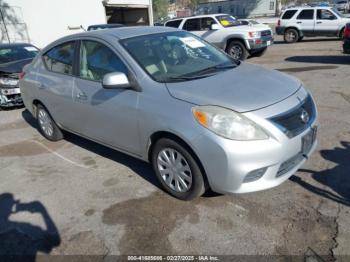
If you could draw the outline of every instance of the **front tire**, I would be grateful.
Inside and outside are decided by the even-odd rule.
[[[63,133],[54,121],[51,116],[47,110],[43,105],[39,104],[37,105],[36,116],[38,126],[40,133],[47,139],[51,141],[58,141],[62,139],[63,139]]]
[[[286,30],[284,34],[284,41],[287,43],[294,43],[298,41],[299,39],[299,33],[296,29],[290,28]]]
[[[230,56],[236,60],[246,60],[248,56],[248,52],[245,46],[242,42],[235,40],[231,42],[230,43],[227,48],[226,51]]]
[[[202,172],[197,162],[190,152],[187,150],[186,146],[171,139],[165,138],[160,138],[153,147],[151,158],[152,158],[152,165],[158,179],[166,191],[173,196],[181,200],[191,200],[204,194],[205,190],[205,184]]]

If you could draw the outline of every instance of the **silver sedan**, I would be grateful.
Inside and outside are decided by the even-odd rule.
[[[190,33],[171,28],[161,27],[128,27],[115,29],[94,31],[64,37],[44,48],[31,64],[25,68],[20,81],[22,96],[26,107],[38,121],[39,131],[49,140],[56,141],[63,138],[63,130],[69,131],[151,163],[160,182],[166,191],[180,199],[189,200],[201,195],[209,188],[218,193],[245,193],[271,188],[287,180],[304,162],[316,147],[317,113],[312,96],[307,92],[300,81],[278,72],[235,60],[211,45]]]

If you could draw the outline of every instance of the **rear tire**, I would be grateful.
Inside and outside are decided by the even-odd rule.
[[[284,41],[287,43],[294,43],[298,41],[300,36],[299,37],[299,33],[296,29],[290,28],[286,30],[284,34]]]
[[[235,40],[233,40],[228,46],[226,50],[226,54],[227,53],[233,58],[237,60],[246,60],[248,56],[248,52],[245,46],[242,42]]]
[[[151,157],[153,169],[158,179],[166,192],[179,199],[188,201],[203,195],[205,191],[205,182],[200,168],[197,162],[185,145],[168,138],[162,138],[157,141],[152,150]]]
[[[62,132],[55,122],[54,121],[48,111],[43,105],[39,104],[38,103],[36,113],[36,117],[38,125],[38,128],[41,134],[47,139],[51,141],[58,141],[62,139],[64,137]]]

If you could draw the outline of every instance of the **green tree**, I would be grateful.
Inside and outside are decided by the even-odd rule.
[[[153,0],[153,11],[155,20],[160,20],[158,19],[166,18],[167,16],[167,10],[169,2],[168,0]]]

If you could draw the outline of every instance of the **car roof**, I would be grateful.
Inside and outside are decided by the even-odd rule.
[[[7,43],[5,44],[1,43],[0,46],[0,48],[4,48],[15,47],[27,46],[31,46],[35,47],[32,44],[28,43]]]
[[[327,6],[297,6],[295,7],[290,7],[285,10],[285,11],[292,10],[310,9],[329,9],[333,7]]]
[[[85,37],[93,37],[102,38],[110,36],[114,37],[118,39],[125,39],[144,35],[162,33],[178,31],[182,31],[175,28],[168,27],[152,26],[134,26],[132,27],[123,27],[107,29],[88,31],[67,36],[66,36],[55,41],[45,48],[46,49],[59,43],[69,41],[73,41],[78,38]]]
[[[172,19],[171,19],[165,22],[180,20],[185,19],[201,18],[204,17],[210,17],[221,16],[225,15],[232,16],[232,15],[225,13],[217,13],[215,14],[211,14],[199,15],[184,17],[179,17]]]

